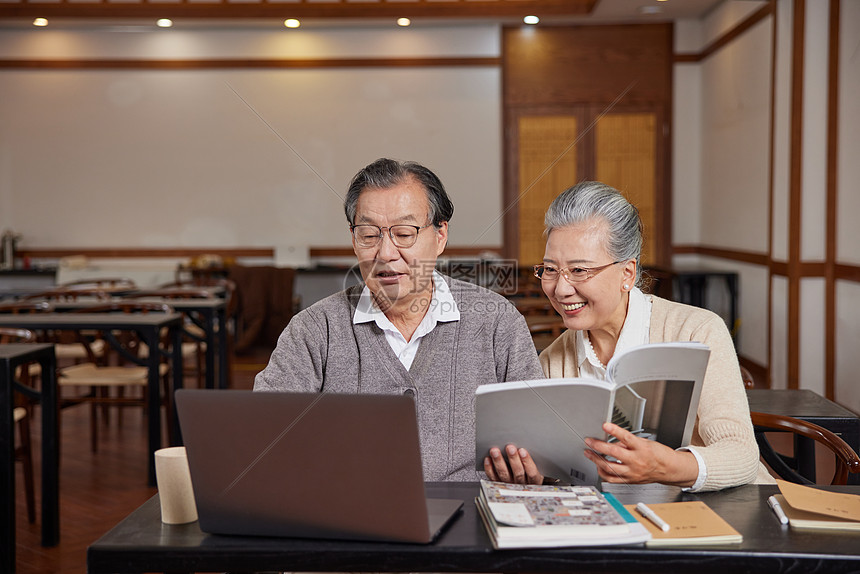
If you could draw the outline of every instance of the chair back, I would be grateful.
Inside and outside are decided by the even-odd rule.
[[[35,293],[26,296],[22,298],[24,301],[43,300],[76,301],[80,299],[89,299],[103,300],[110,299],[111,295],[109,292],[101,288],[78,288],[58,287],[56,288]]]
[[[816,424],[792,417],[754,411],[750,413],[761,455],[765,462],[782,478],[791,482],[809,485],[814,483],[800,474],[792,465],[795,461],[776,452],[765,436],[766,431],[787,431],[813,440],[832,451],[836,459],[836,468],[830,485],[846,485],[848,473],[860,473],[860,458],[844,440],[832,432]]]
[[[63,283],[59,287],[69,290],[84,289],[95,289],[109,292],[114,291],[132,290],[137,289],[137,285],[133,280],[126,278],[93,278],[89,279],[82,279]]]
[[[9,314],[25,314],[32,313],[49,312],[53,311],[53,305],[48,301],[13,301],[0,303],[0,314],[8,313]]]
[[[0,344],[7,343],[29,343],[36,342],[36,337],[35,333],[29,330],[9,327],[0,327]]]

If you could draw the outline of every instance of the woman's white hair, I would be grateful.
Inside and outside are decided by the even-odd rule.
[[[607,251],[614,261],[636,260],[636,286],[641,283],[640,259],[643,242],[643,233],[641,220],[637,209],[616,189],[600,182],[586,181],[570,187],[554,199],[545,215],[545,237],[555,229],[588,222],[600,218],[608,223],[608,232],[605,240]]]

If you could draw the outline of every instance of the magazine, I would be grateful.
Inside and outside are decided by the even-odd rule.
[[[476,470],[483,470],[483,460],[490,448],[512,444],[526,448],[543,474],[573,485],[600,485],[596,466],[586,458],[584,438],[591,437],[613,440],[602,431],[603,422],[613,422],[635,434],[677,448],[688,445],[692,436],[700,394],[710,352],[705,344],[689,342],[643,344],[616,354],[607,367],[607,381],[585,378],[563,378],[490,384],[477,387],[475,399],[476,427]]]
[[[610,494],[605,495],[593,487],[526,485],[518,485],[482,480],[480,493],[476,500],[479,512],[495,548],[554,547],[594,545],[609,545],[643,543],[652,537],[647,530]]]

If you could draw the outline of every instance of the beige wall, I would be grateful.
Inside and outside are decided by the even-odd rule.
[[[300,69],[136,70],[1,70],[0,79],[0,226],[23,234],[23,247],[249,247],[342,246],[350,244],[341,199],[353,173],[380,156],[415,159],[438,172],[456,205],[450,236],[452,246],[501,245],[501,186],[500,71],[496,65],[475,67],[381,67]],[[170,31],[0,31],[0,58],[88,59],[307,58],[497,57],[500,49],[496,26],[462,26],[408,31],[336,29],[280,32]]]

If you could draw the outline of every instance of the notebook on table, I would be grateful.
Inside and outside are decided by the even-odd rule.
[[[358,395],[323,393],[274,393],[231,390],[181,389],[175,395],[182,435],[186,448],[201,530],[215,534],[279,536],[313,538],[428,543],[455,517],[462,506],[462,500],[428,499],[425,495],[415,403],[411,397],[398,395]]]

